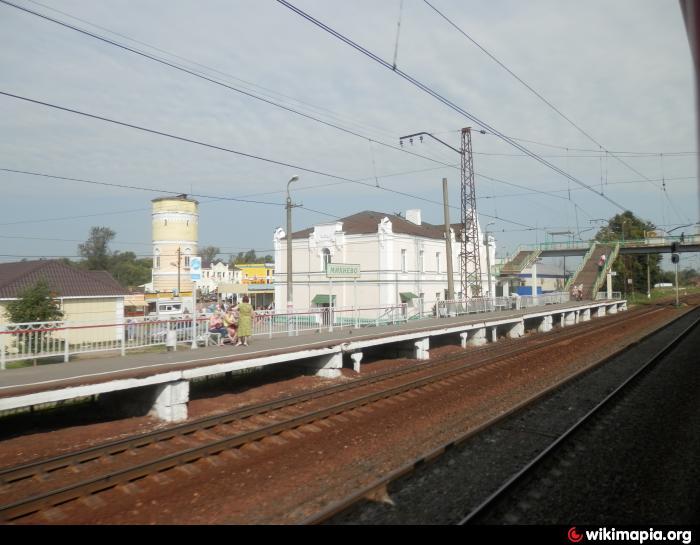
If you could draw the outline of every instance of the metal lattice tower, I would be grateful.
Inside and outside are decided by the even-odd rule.
[[[461,129],[461,213],[462,235],[460,261],[461,259],[461,272],[462,296],[466,298],[468,293],[468,286],[472,286],[471,297],[478,297],[482,296],[481,283],[480,247],[478,234],[474,172],[471,137],[471,127]]]

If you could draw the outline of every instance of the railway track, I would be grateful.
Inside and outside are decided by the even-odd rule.
[[[78,471],[89,462],[104,460],[110,463],[115,454],[145,452],[145,447],[177,438],[201,441],[195,434],[204,434],[204,444],[193,446],[122,468],[19,498],[0,507],[0,520],[11,521],[45,509],[168,470],[251,443],[380,401],[431,386],[449,386],[475,372],[481,372],[488,366],[505,366],[517,358],[534,351],[550,349],[558,344],[570,342],[572,338],[582,339],[587,335],[594,336],[607,329],[617,327],[621,321],[644,320],[651,314],[661,311],[663,307],[652,307],[582,324],[578,326],[504,344],[496,344],[468,352],[471,361],[463,363],[465,352],[449,355],[438,360],[389,371],[354,381],[272,401],[174,427],[116,441],[88,449],[0,471],[0,483],[4,483],[3,495],[7,497],[14,486],[31,479],[31,483],[51,481],[53,475],[61,470]],[[332,402],[320,408],[303,410],[300,405],[326,398]],[[255,429],[230,433],[230,425],[253,425]],[[354,394],[350,399],[334,400],[330,398],[348,392]],[[398,384],[389,384],[408,376],[412,379]],[[302,413],[290,417],[283,412],[291,410]]]
[[[335,522],[335,517],[364,502],[367,498],[388,497],[387,487],[392,483],[401,479],[415,472],[470,439],[476,436],[480,433],[534,405],[542,398],[558,390],[568,384],[573,379],[585,375],[626,351],[630,347],[625,347],[601,361],[569,377],[565,378],[550,386],[547,390],[526,399],[506,412],[490,420],[462,435],[408,462],[401,467],[328,506],[324,509],[305,519],[302,524],[319,524],[327,522]],[[638,344],[656,334],[658,330],[647,335],[630,346]],[[341,523],[354,521],[355,517],[351,516],[340,519]],[[684,318],[685,314],[671,322],[673,323]],[[396,518],[391,518],[392,523],[396,524]],[[381,521],[381,517],[372,519]],[[674,344],[675,340],[668,344]]]
[[[616,405],[624,402],[625,398],[643,376],[647,374],[657,365],[686,337],[700,326],[700,316],[696,316],[693,322],[671,340],[644,361],[637,371],[628,378],[573,425],[556,439],[535,458],[458,523],[462,525],[486,523],[495,524],[504,522],[499,514],[507,513],[511,509],[518,510],[518,505],[523,500],[517,492],[518,487],[529,482],[536,483],[546,478],[548,472],[543,469],[552,466],[566,458],[566,453],[585,442],[585,431],[605,419],[605,413]]]

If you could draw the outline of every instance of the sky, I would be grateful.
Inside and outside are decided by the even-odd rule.
[[[171,192],[192,194],[200,203],[200,246],[220,246],[223,257],[253,248],[260,254],[271,254],[274,229],[285,224],[286,183],[294,174],[300,177],[291,187],[294,231],[367,210],[394,213],[420,207],[424,222],[443,222],[441,179],[448,178],[452,221],[459,220],[460,176],[458,154],[430,138],[399,146],[400,136],[425,131],[459,148],[461,128],[478,124],[274,0],[193,1],[115,0],[108,2],[7,0],[21,6],[188,70],[195,76],[0,2],[0,159],[1,173],[0,262],[58,256],[76,257],[92,226],[108,226],[117,233],[111,249],[151,256],[151,200]],[[698,222],[697,152],[691,55],[679,4],[674,0],[552,0],[477,2],[446,0],[292,0],[292,4],[366,49],[411,77],[572,178],[542,164],[493,133],[472,135],[479,221],[496,237],[497,256],[513,255],[519,244],[593,236],[603,220],[626,209],[666,230]],[[26,98],[171,135],[177,139],[30,102]],[[488,56],[480,47],[495,57],[521,81]],[[522,82],[559,110],[558,114]]]

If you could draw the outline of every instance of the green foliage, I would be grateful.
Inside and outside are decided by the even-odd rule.
[[[207,246],[199,249],[199,254],[201,257],[203,262],[212,262],[220,252],[220,248],[213,246]]]
[[[239,252],[236,256],[230,255],[230,264],[233,265],[241,263],[245,264],[250,263],[269,263],[274,262],[273,256],[269,255],[262,256],[258,257],[254,249],[252,249],[246,252]]]
[[[80,255],[85,259],[77,265],[88,270],[102,270],[110,272],[115,279],[124,287],[135,286],[150,282],[151,276],[152,258],[139,258],[132,252],[113,252],[109,249],[109,245],[116,235],[114,231],[107,227],[92,227],[88,239],[84,244],[80,244],[78,248]],[[70,264],[70,260],[65,260]]]
[[[51,293],[48,283],[45,279],[41,279],[21,292],[18,299],[9,303],[6,308],[11,322],[16,323],[33,322],[54,321],[62,318],[63,314],[56,300],[54,299],[55,295]]]
[[[111,253],[108,248],[109,244],[116,235],[114,231],[107,227],[92,227],[90,233],[88,240],[83,244],[79,244],[78,249],[80,256],[85,259],[84,266],[89,270],[108,270]]]
[[[651,286],[660,281],[664,278],[660,266],[662,258],[658,253],[648,255],[619,255],[612,268],[618,273],[613,279],[613,290],[626,293],[631,290],[645,292],[647,291],[647,268],[649,269]],[[645,238],[646,232],[655,230],[654,224],[637,217],[630,210],[616,215],[608,221],[608,225],[601,228],[595,237],[597,241],[605,242],[610,241],[618,241],[641,240]],[[627,281],[628,277],[632,279],[631,286]]]
[[[108,263],[108,270],[121,285],[126,287],[131,286],[137,286],[149,282],[151,278],[152,259],[148,258],[144,258],[138,259],[133,252],[116,252],[110,256]]]

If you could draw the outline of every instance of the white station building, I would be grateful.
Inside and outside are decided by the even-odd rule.
[[[410,302],[419,297],[427,301],[444,300],[447,292],[447,264],[444,226],[421,222],[421,209],[406,210],[405,216],[368,211],[361,212],[330,223],[322,223],[292,234],[293,309],[305,309],[329,306],[332,298],[333,307],[350,308],[385,307]],[[275,265],[275,301],[278,309],[285,308],[287,299],[287,241],[284,229],[278,228],[274,235]],[[461,299],[461,272],[460,268],[461,234],[460,224],[451,224],[452,256],[455,295]],[[359,265],[360,273],[358,278],[328,278],[326,274],[327,263]],[[481,293],[488,294],[486,247],[483,243],[483,236],[477,223],[482,274]],[[495,263],[495,240],[489,236],[490,262]]]

